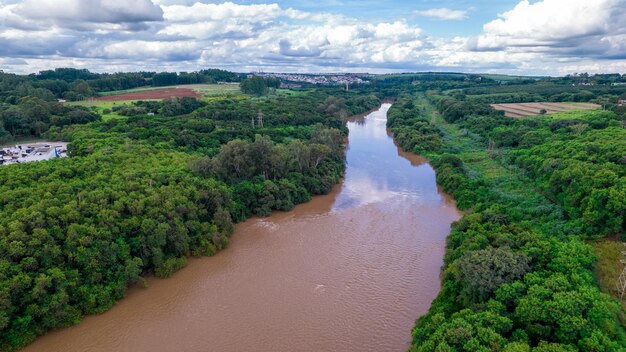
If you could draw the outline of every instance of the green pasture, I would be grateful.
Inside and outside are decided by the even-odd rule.
[[[117,119],[126,117],[111,111],[115,106],[122,106],[129,105],[139,100],[117,101],[99,101],[94,100],[90,101],[85,101],[69,102],[65,104],[76,106],[83,106],[89,108],[102,116],[103,120]]]

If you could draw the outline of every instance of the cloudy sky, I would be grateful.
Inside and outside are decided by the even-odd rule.
[[[78,67],[100,72],[149,70],[190,71],[211,67],[218,67],[237,71],[310,72],[357,72],[440,71],[491,72],[515,74],[559,75],[576,72],[626,72],[626,0],[387,0],[298,0],[267,2],[263,1],[149,0],[0,0],[0,69],[9,72],[29,73],[56,67]]]

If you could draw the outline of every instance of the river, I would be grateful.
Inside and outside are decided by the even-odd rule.
[[[180,351],[404,351],[410,344],[412,328],[417,317],[425,313],[440,289],[439,274],[450,224],[460,217],[454,203],[437,188],[434,170],[424,159],[399,151],[385,127],[388,104],[363,119],[347,123],[350,131],[345,179],[329,195],[321,196],[288,212],[278,212],[267,218],[254,218],[238,225],[229,248],[210,258],[192,259],[187,267],[168,279],[150,278],[149,288],[132,288],[126,297],[104,314],[86,317],[79,325],[45,334],[24,350],[29,352]]]

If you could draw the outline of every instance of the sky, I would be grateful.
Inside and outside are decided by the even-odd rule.
[[[375,73],[429,71],[443,71],[556,76],[580,72],[599,73],[626,73],[626,0],[408,0],[313,0],[267,1],[149,0],[0,0],[0,69],[6,72],[31,73],[58,67],[86,68],[96,72],[157,71],[193,71],[215,67],[241,72],[366,72]]]

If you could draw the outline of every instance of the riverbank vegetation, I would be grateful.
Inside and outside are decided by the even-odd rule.
[[[344,169],[343,143],[346,132],[343,117],[368,111],[381,103],[376,95],[355,91],[348,93],[321,88],[296,95],[276,95],[260,98],[238,97],[202,101],[188,98],[133,103],[128,106],[142,110],[122,118],[102,120],[97,113],[92,120],[53,124],[40,134],[49,138],[69,141],[70,158],[0,167],[0,351],[9,351],[21,347],[47,331],[77,323],[83,315],[103,312],[124,296],[128,286],[152,274],[165,278],[186,265],[187,257],[212,255],[227,246],[235,223],[253,215],[268,215],[273,210],[288,210],[318,194],[326,193],[339,181]]]
[[[443,276],[443,288],[427,314],[419,319],[413,333],[413,351],[619,351],[626,345],[625,314],[620,303],[600,291],[593,270],[597,257],[587,239],[624,235],[626,228],[626,166],[623,158],[626,153],[626,133],[623,127],[624,116],[614,112],[583,112],[518,119],[507,118],[487,106],[494,98],[480,99],[462,95],[459,91],[425,91],[411,86],[397,101],[389,113],[388,125],[403,148],[428,156],[436,169],[438,183],[457,200],[458,207],[469,212],[453,228],[448,240]],[[604,257],[599,263],[616,268],[620,262],[608,264]],[[483,89],[486,94],[495,90]]]
[[[85,70],[59,69],[28,76],[0,73],[0,142],[36,136],[68,141],[71,158],[0,167],[0,352],[17,349],[49,330],[77,323],[83,315],[104,312],[124,295],[128,286],[152,274],[165,278],[186,265],[187,257],[211,255],[227,246],[235,223],[253,215],[268,215],[274,210],[287,210],[317,194],[327,193],[339,180],[344,170],[345,117],[373,110],[385,96],[396,98],[387,122],[401,148],[429,157],[437,172],[437,181],[467,214],[453,226],[445,257],[442,290],[427,314],[419,319],[413,333],[413,351],[619,351],[626,343],[624,310],[606,288],[616,270],[610,263],[626,231],[625,107],[618,104],[624,96],[623,76],[607,75],[554,78],[533,78],[431,73],[381,76],[365,87],[351,87],[350,92],[331,87],[285,92],[274,91],[279,83],[218,70],[204,70],[192,73],[136,73],[96,74]],[[58,103],[57,99],[80,100],[107,92],[168,85],[241,81],[241,88],[249,93],[130,102],[93,107]],[[600,104],[606,111],[567,113],[513,120],[490,108],[491,102],[575,101]]]

